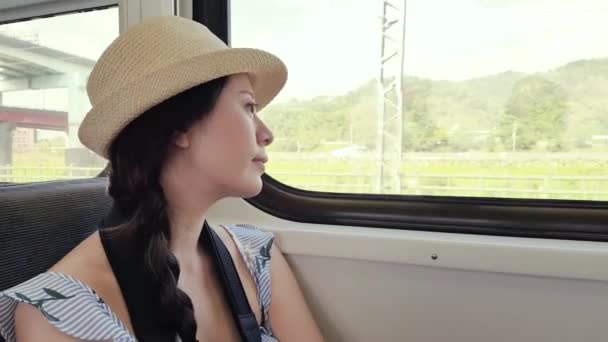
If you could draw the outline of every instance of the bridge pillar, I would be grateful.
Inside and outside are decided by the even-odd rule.
[[[8,122],[0,122],[0,166],[8,166],[12,165],[13,131],[15,127],[14,123]]]
[[[15,125],[9,122],[0,122],[0,166],[12,165],[12,158],[13,132]],[[2,92],[0,92],[0,105],[2,105]]]
[[[105,163],[102,158],[98,157],[81,144],[78,138],[78,129],[85,115],[90,108],[86,91],[86,75],[79,73],[74,73],[70,75],[72,78],[68,87],[68,136],[67,147],[65,153],[66,166],[95,167],[103,167]]]

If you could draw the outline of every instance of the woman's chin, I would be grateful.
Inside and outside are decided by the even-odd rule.
[[[244,186],[241,190],[241,195],[238,197],[247,198],[251,198],[256,196],[260,194],[262,190],[263,186],[263,182],[262,182],[261,178],[258,177],[258,178],[249,182],[248,182],[247,186]]]

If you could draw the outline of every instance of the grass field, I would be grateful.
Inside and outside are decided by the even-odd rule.
[[[430,154],[403,160],[400,167],[401,194],[426,195],[503,197],[602,200],[608,201],[608,158],[589,156],[581,157],[577,154],[566,156],[562,159],[540,159],[536,156],[486,160],[482,157],[467,159],[466,156],[458,159],[435,158]],[[302,160],[287,160],[279,157],[272,159],[267,172],[284,183],[307,190],[364,193],[377,193],[375,186],[377,165],[373,159],[345,160],[309,158]]]
[[[520,154],[499,157],[495,155],[456,155],[422,154],[409,155],[402,161],[400,171],[400,193],[416,195],[504,197],[520,198],[597,200],[608,201],[608,155],[604,153],[589,154],[572,153],[556,156]],[[333,192],[378,193],[375,187],[377,164],[372,157],[342,159],[320,154],[293,154],[271,153],[267,173],[282,182],[292,186],[308,190]],[[99,172],[99,168],[65,168],[65,160],[62,151],[39,151],[27,153],[15,153],[11,172],[0,170],[0,181],[24,182],[46,180],[90,177]]]
[[[65,163],[65,154],[60,150],[48,150],[44,151],[34,151],[26,153],[15,153],[13,156],[13,164],[9,171],[0,167],[0,182],[9,181],[21,183],[24,182],[41,181],[61,179],[68,179],[93,177],[101,171],[100,167],[90,168],[66,168]]]

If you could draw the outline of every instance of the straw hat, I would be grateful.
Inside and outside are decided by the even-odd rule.
[[[287,71],[283,62],[275,56],[262,50],[246,48],[230,48],[201,24],[191,20],[175,16],[167,16],[143,20],[118,37],[103,53],[90,74],[87,85],[87,91],[92,107],[81,124],[78,134],[81,142],[97,154],[108,159],[108,147],[113,138],[129,123],[143,112],[170,97],[199,84],[221,77],[238,73],[246,73],[250,75],[257,102],[260,109],[269,103],[283,87],[287,78]]]

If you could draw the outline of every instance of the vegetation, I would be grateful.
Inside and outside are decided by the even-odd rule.
[[[530,75],[516,72],[507,72],[486,77],[462,81],[438,81],[405,76],[403,82],[403,124],[404,138],[402,143],[404,151],[416,152],[511,151],[535,151],[560,152],[593,148],[593,135],[608,135],[608,58],[574,62],[548,72]],[[339,141],[360,144],[374,150],[376,144],[377,124],[376,112],[377,102],[375,81],[371,80],[353,91],[339,97],[318,97],[304,101],[293,100],[287,103],[275,104],[264,110],[264,118],[280,139],[272,147],[273,151],[296,152],[322,151],[326,142]]]
[[[593,139],[594,136],[608,136],[608,58],[574,62],[551,71],[529,75],[514,71],[460,82],[425,79],[407,76],[403,80],[403,162],[400,169],[402,194],[608,200],[608,140]],[[319,97],[274,104],[265,109],[262,115],[277,137],[270,149],[271,160],[268,173],[284,183],[307,190],[365,193],[375,193],[376,169],[377,108],[376,83],[371,80],[345,95],[334,97]],[[100,167],[89,170],[65,170],[64,139],[39,141],[36,151],[15,154],[12,174],[13,180],[24,181],[90,176],[98,171]],[[366,147],[354,155],[340,156],[332,153],[341,148],[354,145]],[[0,169],[0,183],[3,176]]]

